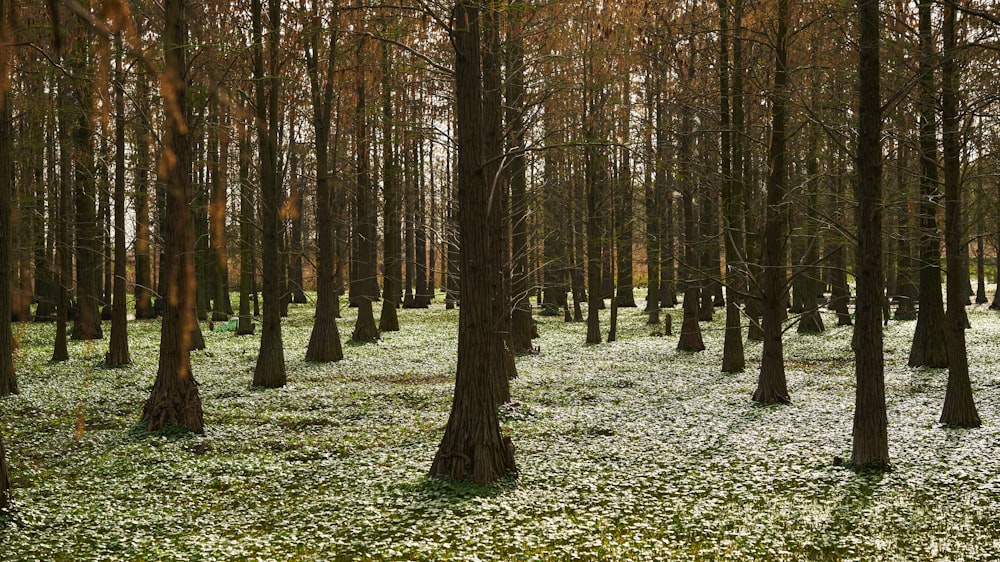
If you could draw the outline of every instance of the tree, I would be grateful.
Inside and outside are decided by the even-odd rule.
[[[383,149],[384,241],[383,248],[384,258],[383,283],[384,297],[378,329],[380,332],[399,331],[399,322],[397,312],[401,279],[396,275],[400,268],[401,241],[400,224],[400,208],[398,178],[393,139],[393,113],[390,75],[392,68],[389,44],[383,42],[382,65],[383,113],[382,132]]]
[[[511,154],[508,173],[510,181],[511,199],[511,223],[513,255],[512,262],[512,304],[510,341],[513,353],[531,352],[531,340],[538,335],[532,316],[529,298],[530,280],[529,276],[528,209],[526,166],[523,150],[526,144],[525,105],[525,63],[521,8],[509,7],[509,29],[507,59],[508,77],[506,94],[507,112],[506,116],[509,128],[508,149]]]
[[[788,95],[788,79],[787,50],[789,11],[789,0],[777,0],[777,34],[775,38],[775,55],[773,91],[771,97],[771,137],[769,145],[768,168],[763,258],[763,281],[761,285],[763,344],[761,364],[757,387],[753,395],[753,400],[763,404],[790,403],[785,375],[782,334],[782,322],[785,310],[786,267],[784,262],[785,250],[785,238],[784,229],[787,222],[787,208],[785,197],[787,175],[786,162],[786,107]]]
[[[260,159],[260,205],[263,258],[263,293],[264,305],[260,348],[253,376],[253,385],[274,388],[284,386],[286,379],[285,363],[281,329],[282,274],[278,251],[280,230],[281,187],[277,156],[280,71],[278,64],[280,17],[280,0],[268,0],[267,71],[265,75],[261,0],[252,0],[253,62],[255,81],[255,116]]]
[[[253,260],[252,188],[250,184],[251,152],[251,140],[243,119],[239,119],[237,125],[239,194],[240,200],[240,209],[239,213],[240,229],[239,251],[240,255],[239,308],[236,335],[251,335],[254,331],[250,306],[254,273]]]
[[[881,124],[879,0],[858,0],[860,37],[859,46],[860,61],[858,69],[860,90],[857,153],[856,161],[858,176],[856,192],[858,229],[856,326],[853,337],[857,379],[853,437],[852,464],[855,470],[886,469],[889,465],[884,382],[883,340],[881,322],[884,293],[882,263],[882,175]]]
[[[317,291],[316,314],[306,353],[306,360],[320,362],[338,361],[344,357],[336,320],[339,309],[335,268],[336,246],[334,195],[330,180],[329,164],[330,160],[328,143],[330,138],[334,92],[333,85],[338,36],[336,28],[328,30],[329,42],[325,55],[326,64],[321,66],[320,38],[322,34],[324,17],[319,8],[319,0],[314,0],[311,5],[312,27],[307,35],[306,60],[310,86],[316,162],[316,214],[318,245],[317,266]],[[339,2],[334,2],[329,15],[330,24],[335,26],[339,13]]]
[[[945,319],[945,329],[948,363],[948,381],[944,405],[940,420],[942,424],[970,428],[979,427],[981,423],[974,401],[968,367],[965,333],[967,322],[964,306],[967,301],[968,269],[965,259],[967,255],[962,239],[963,235],[961,161],[960,118],[958,112],[959,81],[958,52],[956,41],[956,0],[946,0],[944,5],[942,79],[942,136],[945,212],[945,235],[947,279],[947,309]]]
[[[679,177],[683,211],[685,258],[683,262],[683,275],[686,283],[683,300],[683,313],[681,331],[676,349],[684,351],[699,352],[705,349],[699,321],[699,300],[702,288],[697,278],[699,258],[697,254],[695,234],[697,222],[694,209],[695,191],[695,180],[693,176],[693,128],[691,110],[683,107],[682,111],[679,147]],[[695,49],[693,34],[688,41],[689,57],[687,63],[681,65],[680,73],[684,76],[684,85],[689,88],[693,88],[695,75]]]
[[[199,390],[191,369],[190,352],[191,326],[197,323],[194,304],[196,283],[193,259],[192,216],[189,205],[191,173],[190,129],[187,122],[187,0],[168,0],[164,3],[165,21],[163,36],[165,64],[161,88],[165,93],[165,152],[163,163],[166,186],[166,214],[163,226],[165,280],[158,369],[151,393],[144,406],[141,421],[150,432],[169,425],[185,426],[195,433],[203,433],[203,413]]]
[[[502,436],[497,415],[497,384],[507,384],[507,372],[502,363],[503,338],[493,327],[497,313],[505,308],[494,303],[501,280],[500,249],[490,242],[496,215],[489,210],[490,178],[485,174],[482,74],[480,60],[480,28],[478,3],[467,0],[457,0],[453,7],[450,33],[455,52],[455,80],[458,147],[458,194],[460,209],[461,267],[458,358],[454,396],[450,416],[429,474],[460,480],[470,477],[479,485],[491,483],[516,470],[513,447],[509,437]]]
[[[94,159],[92,112],[94,86],[89,65],[92,54],[89,45],[91,34],[88,27],[78,26],[73,36],[69,55],[70,83],[70,139],[72,148],[74,177],[73,181],[75,210],[77,313],[73,325],[72,338],[76,340],[91,340],[103,338],[98,290],[101,263],[100,256],[98,228],[95,205],[98,197]]]
[[[379,340],[379,335],[372,310],[371,301],[377,298],[377,286],[376,271],[377,251],[375,237],[375,193],[370,171],[370,152],[368,140],[366,71],[363,59],[365,43],[362,37],[356,47],[356,101],[354,119],[355,169],[356,180],[355,217],[352,241],[353,245],[350,293],[351,305],[359,307],[352,340],[358,342]]]
[[[149,192],[150,149],[152,128],[149,121],[150,111],[150,90],[146,70],[140,66],[137,71],[136,82],[136,95],[140,110],[135,129],[135,192],[134,197],[135,229],[135,316],[139,320],[155,318],[156,314],[153,307],[152,296],[153,292]],[[142,29],[137,23],[137,33]]]
[[[115,232],[114,253],[114,279],[112,305],[112,322],[109,349],[104,362],[109,366],[123,366],[131,363],[128,345],[126,300],[125,191],[125,129],[124,74],[122,57],[123,45],[120,30],[115,37],[116,58],[115,81],[115,168],[114,191],[114,228]]]
[[[919,118],[920,202],[918,207],[920,236],[919,303],[917,321],[907,364],[912,367],[923,366],[941,368],[948,366],[944,327],[945,323],[943,302],[941,293],[940,252],[940,239],[937,222],[937,210],[940,204],[940,193],[938,185],[937,129],[935,119],[937,99],[934,77],[935,57],[931,18],[931,0],[920,0],[918,4],[919,20],[919,94],[917,108]]]
[[[6,20],[0,24],[0,217],[4,217],[0,223],[0,397],[18,393],[17,381],[13,363],[14,345],[11,327],[11,280],[13,247],[12,242],[13,231],[11,227],[13,183],[12,157],[13,139],[12,117],[9,86],[13,60],[11,23],[14,12],[9,0],[0,0],[0,15]],[[0,467],[0,504],[5,504],[8,485],[5,465]],[[2,444],[0,442],[0,464],[4,463]]]
[[[730,112],[729,14],[727,0],[718,0],[720,23],[720,41],[719,73],[721,132],[721,164],[723,183],[724,236],[725,240],[726,272],[726,328],[724,340],[722,372],[742,372],[745,367],[745,357],[742,336],[741,318],[742,313],[739,307],[738,295],[745,285],[742,278],[741,256],[745,253],[743,238],[742,182],[735,177],[733,162],[736,150],[732,146],[732,126]],[[741,156],[736,166],[742,167]],[[738,96],[733,95],[735,104]]]

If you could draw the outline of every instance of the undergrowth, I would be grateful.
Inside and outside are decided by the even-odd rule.
[[[430,310],[400,310],[401,333],[384,333],[382,343],[345,347],[346,359],[333,365],[304,362],[313,308],[293,305],[283,327],[289,384],[279,391],[249,388],[260,337],[206,332],[207,350],[192,354],[205,412],[205,435],[172,430],[151,434],[135,426],[156,373],[158,322],[129,323],[133,367],[102,369],[107,342],[70,342],[70,362],[49,364],[54,325],[15,325],[20,395],[0,400],[0,422],[8,450],[15,504],[0,520],[0,560],[675,560],[742,559],[865,560],[994,559],[1000,556],[1000,411],[1000,315],[981,309],[971,310],[970,369],[983,427],[975,430],[944,429],[937,422],[944,395],[947,371],[906,367],[913,321],[886,327],[886,376],[892,473],[857,475],[833,462],[850,454],[854,394],[850,328],[834,327],[819,336],[785,334],[791,406],[752,407],[761,344],[748,341],[746,373],[720,373],[724,312],[702,325],[708,350],[697,354],[675,352],[676,337],[657,337],[637,309],[622,309],[617,342],[585,347],[585,324],[538,317],[540,353],[519,357],[512,404],[501,409],[500,421],[515,443],[519,476],[486,488],[425,478],[449,413],[455,364],[457,313],[436,302]],[[347,309],[339,331],[346,341],[351,332],[354,311]]]

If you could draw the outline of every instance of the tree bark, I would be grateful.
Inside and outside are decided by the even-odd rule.
[[[918,101],[919,126],[920,180],[920,201],[919,208],[920,240],[919,305],[916,325],[908,360],[909,367],[923,366],[937,368],[948,367],[948,360],[944,327],[945,323],[944,310],[941,292],[940,253],[940,237],[936,218],[941,196],[938,185],[937,129],[935,122],[935,110],[937,103],[937,94],[934,82],[935,59],[931,9],[931,0],[920,0],[918,4],[919,18],[919,57],[920,91]]]
[[[400,254],[400,223],[398,178],[393,140],[393,124],[392,91],[390,77],[392,62],[388,43],[383,43],[382,64],[382,77],[383,113],[382,117],[383,165],[383,215],[384,219],[383,266],[383,285],[384,295],[378,328],[380,332],[399,331],[400,327],[397,312],[399,301],[398,295],[401,281],[396,273],[399,268]]]
[[[882,263],[882,170],[880,69],[879,48],[879,0],[859,0],[860,40],[859,84],[860,88],[857,157],[858,182],[856,191],[858,228],[856,325],[853,342],[856,364],[856,395],[853,434],[852,465],[855,470],[885,470],[889,465],[885,400],[883,342],[881,320],[884,295]]]
[[[9,45],[13,42],[7,25],[3,23],[0,27],[0,218],[0,291],[0,397],[18,393],[18,386],[13,363],[14,345],[11,327],[11,280],[13,247],[11,218],[13,211],[13,164],[12,160],[13,134],[9,81],[13,60]],[[0,484],[0,504],[6,504],[6,496],[9,486],[3,454],[2,442],[0,442]],[[7,0],[0,0],[0,16],[5,18],[10,14],[11,6]]]
[[[135,212],[135,313],[137,321],[156,318],[152,300],[153,287],[149,194],[150,176],[150,160],[151,126],[148,120],[150,113],[150,91],[147,74],[139,67],[136,78],[137,100],[141,108],[139,120],[135,128],[135,151],[136,167],[134,204]]]
[[[696,222],[694,206],[694,180],[692,176],[693,153],[692,144],[693,137],[691,113],[686,107],[682,111],[678,165],[684,224],[684,242],[685,258],[683,264],[683,277],[686,284],[683,299],[683,314],[681,331],[676,349],[683,351],[696,352],[704,351],[705,347],[699,322],[701,286],[697,264],[699,260],[696,245]],[[695,74],[694,59],[695,54],[691,51],[686,70],[681,70],[685,75],[687,88],[693,86]]]
[[[959,74],[956,39],[956,0],[946,0],[944,6],[942,80],[942,135],[945,211],[945,234],[947,277],[947,309],[945,319],[945,331],[948,361],[948,381],[940,424],[970,428],[980,427],[981,423],[973,396],[968,366],[965,332],[967,321],[965,309],[968,283],[967,251],[962,243],[963,227],[961,188],[961,134],[958,110]]]
[[[114,191],[114,228],[115,232],[114,251],[114,274],[112,308],[112,319],[109,350],[104,362],[109,366],[123,366],[131,363],[128,344],[126,296],[125,191],[125,134],[124,73],[122,65],[122,57],[123,45],[120,31],[115,37],[116,61],[114,110],[115,108],[115,168]]]
[[[191,325],[196,323],[194,298],[196,286],[193,261],[192,216],[189,204],[191,159],[190,146],[190,131],[187,123],[186,50],[187,41],[186,0],[167,0],[164,5],[166,19],[163,38],[165,58],[164,89],[172,94],[166,97],[165,167],[167,187],[166,220],[163,226],[165,261],[160,267],[166,269],[158,369],[151,393],[143,409],[141,421],[150,432],[169,425],[186,426],[196,433],[203,433],[203,412],[198,387],[191,370],[190,343]]]
[[[785,199],[786,179],[786,102],[788,94],[787,45],[788,33],[789,7],[788,0],[777,0],[777,33],[775,47],[774,81],[771,105],[772,119],[769,149],[763,260],[763,279],[761,290],[763,345],[761,364],[757,387],[753,395],[753,400],[763,404],[786,403],[790,402],[786,381],[783,353],[782,322],[785,315],[786,268],[785,261],[785,226],[787,222],[787,207]]]
[[[497,416],[497,383],[507,385],[507,372],[502,368],[503,338],[492,326],[505,307],[490,302],[496,299],[501,278],[499,248],[491,243],[493,214],[489,210],[489,179],[485,173],[480,55],[479,8],[471,2],[460,0],[454,5],[452,39],[456,54],[455,65],[459,159],[459,189],[461,252],[461,293],[463,300],[459,315],[458,360],[453,404],[444,435],[430,470],[430,475],[462,480],[468,477],[481,486],[490,483],[516,471],[511,440],[502,435]]]
[[[90,112],[92,107],[93,83],[88,71],[90,33],[81,27],[73,41],[69,56],[70,80],[70,105],[72,113],[70,135],[73,158],[74,180],[74,204],[75,208],[77,313],[74,322],[71,337],[75,340],[93,340],[103,338],[98,290],[101,266],[99,251],[99,231],[95,207],[97,198],[96,171],[94,162],[93,129]]]
[[[339,2],[334,2],[330,15],[329,46],[327,50],[327,65],[321,75],[319,38],[322,26],[317,24],[309,37],[309,46],[306,50],[315,135],[316,175],[316,223],[318,242],[317,269],[317,297],[315,318],[305,356],[306,361],[323,362],[333,362],[343,359],[342,345],[336,322],[339,309],[335,266],[337,241],[335,225],[334,194],[331,186],[329,167],[330,158],[328,145],[331,132],[334,66],[336,58],[338,36],[335,23],[339,15]],[[312,16],[317,23],[322,21],[319,0],[313,0],[312,5]]]
[[[506,95],[507,100],[508,148],[510,155],[509,173],[511,196],[511,235],[513,256],[512,261],[512,303],[510,342],[513,353],[523,353],[532,351],[532,338],[538,336],[532,316],[529,292],[531,287],[529,265],[528,226],[528,200],[525,156],[522,152],[525,147],[525,106],[524,49],[520,16],[518,10],[510,10],[507,61],[508,75]]]
[[[278,253],[280,229],[279,218],[282,191],[277,160],[277,141],[279,112],[278,105],[279,83],[278,52],[280,12],[280,0],[268,0],[268,17],[267,52],[268,72],[264,72],[264,53],[261,11],[261,0],[252,0],[252,15],[256,113],[256,122],[260,159],[260,201],[263,260],[263,293],[264,305],[260,348],[253,376],[253,386],[276,388],[286,385],[286,375],[281,326],[282,271]]]
[[[742,277],[743,266],[741,261],[744,253],[742,230],[743,226],[742,183],[734,176],[734,169],[742,167],[742,154],[734,168],[733,131],[730,111],[729,6],[726,0],[717,0],[720,22],[719,90],[720,94],[721,167],[723,184],[722,203],[724,214],[724,233],[726,268],[726,318],[723,350],[722,371],[729,373],[742,372],[745,368],[745,356],[742,335],[741,319],[742,313],[739,306],[739,292],[744,291],[745,284]],[[738,37],[733,37],[734,42],[740,41]],[[738,102],[734,94],[734,105]]]

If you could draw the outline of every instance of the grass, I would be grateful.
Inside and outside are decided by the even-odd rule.
[[[761,345],[748,342],[748,372],[734,375],[720,373],[723,313],[704,326],[707,352],[677,353],[675,337],[656,337],[636,309],[622,309],[617,343],[585,346],[585,324],[564,324],[560,318],[538,318],[541,353],[518,358],[519,377],[511,384],[515,403],[500,410],[501,422],[515,444],[520,477],[486,488],[425,478],[447,419],[454,375],[457,314],[437,303],[429,310],[400,310],[401,332],[385,334],[383,343],[345,347],[346,359],[333,365],[304,362],[312,309],[293,306],[283,326],[289,385],[273,392],[249,388],[259,338],[206,332],[207,350],[194,353],[194,370],[205,406],[205,436],[174,431],[153,435],[134,429],[155,375],[159,324],[132,321],[129,341],[135,365],[121,370],[100,367],[108,342],[70,342],[70,362],[49,364],[54,325],[15,325],[20,395],[0,400],[0,425],[6,440],[15,491],[15,509],[0,517],[0,560],[704,560],[708,559],[841,560],[985,560],[1000,557],[1000,372],[1000,315],[980,307],[971,311],[970,367],[983,427],[975,430],[947,429],[938,424],[947,371],[905,367],[914,323],[891,323],[886,330],[886,373],[892,473],[860,476],[833,464],[834,456],[850,456],[854,391],[850,328],[833,327],[820,336],[785,335],[791,406],[759,407],[751,404]],[[348,339],[355,313],[347,309],[339,331]]]

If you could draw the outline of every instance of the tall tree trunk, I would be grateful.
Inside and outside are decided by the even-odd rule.
[[[636,307],[633,291],[633,256],[634,228],[634,214],[631,151],[628,146],[620,148],[620,161],[618,178],[616,184],[615,213],[614,220],[617,231],[617,287],[615,304],[619,307],[628,308]],[[627,72],[622,94],[623,100],[619,126],[622,133],[622,138],[631,138],[631,72]]]
[[[604,184],[597,169],[603,165],[603,159],[598,155],[601,149],[595,145],[600,141],[596,136],[593,123],[589,121],[585,128],[586,142],[587,146],[586,153],[587,223],[587,254],[586,252],[588,304],[586,344],[602,343],[599,312],[603,304],[601,287],[602,269],[603,208]],[[597,104],[592,101],[587,121],[598,120],[596,108]]]
[[[382,130],[383,152],[383,196],[384,200],[383,213],[384,220],[383,267],[383,283],[384,297],[378,329],[382,332],[391,331],[399,331],[399,322],[397,312],[400,279],[396,276],[400,259],[400,227],[398,178],[396,166],[393,130],[392,90],[390,76],[392,69],[392,61],[388,43],[383,43],[382,62],[382,89],[383,101]]]
[[[249,335],[254,332],[253,317],[251,311],[251,293],[254,275],[253,240],[253,215],[252,194],[253,188],[250,183],[251,155],[251,140],[244,121],[241,117],[237,125],[238,149],[239,158],[238,169],[240,196],[240,239],[239,243],[240,257],[239,305],[236,335]]]
[[[946,0],[944,6],[942,78],[942,135],[945,211],[945,234],[947,277],[947,309],[945,319],[945,331],[948,361],[948,382],[940,423],[969,428],[979,427],[981,423],[973,397],[968,366],[965,332],[967,321],[964,305],[967,301],[968,267],[964,260],[968,255],[962,241],[964,232],[961,203],[961,143],[960,118],[958,112],[959,77],[958,54],[956,43],[956,0]]]
[[[73,166],[71,142],[69,133],[71,116],[69,85],[69,80],[66,76],[59,78],[57,100],[59,155],[59,170],[55,222],[57,231],[55,249],[57,297],[57,310],[56,329],[52,361],[57,362],[68,360],[67,331],[70,303],[70,292],[72,284],[72,242],[70,225],[71,219],[71,210],[70,201],[72,190]],[[67,56],[64,52],[61,60],[66,61]]]
[[[277,141],[279,113],[278,103],[279,85],[278,51],[280,12],[280,0],[268,0],[267,71],[265,76],[263,34],[261,12],[261,0],[252,0],[253,55],[255,84],[256,123],[260,160],[260,202],[263,261],[263,293],[264,305],[260,348],[253,376],[253,386],[276,388],[286,385],[286,375],[281,325],[282,278],[279,257],[279,243],[280,229],[279,214],[282,193],[277,158]]]
[[[788,93],[787,49],[789,10],[788,0],[777,0],[777,33],[775,45],[774,82],[771,107],[772,114],[771,135],[769,146],[766,209],[763,256],[763,279],[761,290],[763,345],[761,364],[757,388],[753,395],[753,400],[763,404],[786,403],[790,402],[786,381],[783,353],[782,322],[785,312],[786,268],[784,257],[786,239],[784,229],[787,222],[787,207],[785,199],[786,179],[786,104]]]
[[[509,13],[509,27],[507,61],[508,75],[506,95],[507,100],[508,148],[510,155],[509,173],[511,196],[511,234],[513,256],[512,261],[512,307],[510,340],[512,351],[518,353],[531,352],[531,339],[538,334],[532,317],[529,293],[531,284],[529,267],[527,178],[525,156],[522,152],[525,147],[525,103],[524,50],[520,11],[511,9]]]
[[[660,203],[665,197],[662,191],[661,177],[665,183],[665,163],[662,158],[666,147],[665,131],[663,127],[662,104],[659,100],[660,80],[654,80],[650,74],[646,76],[646,110],[649,123],[646,134],[647,153],[654,163],[655,172],[651,173],[650,166],[645,166],[645,207],[646,229],[647,285],[646,306],[645,310],[649,315],[649,324],[659,324],[660,271],[662,226],[660,222]],[[654,154],[653,141],[653,129],[656,133],[656,148]]]
[[[885,399],[883,341],[881,321],[884,296],[882,262],[882,182],[881,112],[879,40],[879,0],[858,0],[860,27],[859,55],[859,82],[860,90],[857,153],[856,161],[858,177],[856,192],[857,205],[858,237],[856,278],[857,282],[856,324],[853,339],[856,367],[856,395],[853,434],[852,464],[855,470],[886,469],[889,464]]]
[[[819,132],[815,126],[811,126],[808,131],[806,165],[808,178],[806,182],[807,200],[804,221],[804,235],[806,246],[802,283],[802,310],[797,329],[798,333],[820,333],[826,331],[820,311],[817,296],[820,290],[819,250],[820,240],[818,233],[820,219],[817,213],[820,171],[818,150]],[[812,99],[818,99],[818,88],[816,94]]]
[[[935,57],[932,30],[931,0],[920,0],[918,4],[920,53],[919,58],[920,91],[918,100],[919,126],[919,149],[921,166],[919,217],[921,246],[919,284],[919,305],[917,321],[908,360],[909,367],[923,366],[938,368],[948,367],[948,358],[946,345],[944,307],[941,294],[940,251],[940,238],[937,221],[937,210],[940,205],[940,193],[938,183],[937,130],[935,122],[935,110],[937,103],[937,94],[934,82]]]
[[[735,168],[733,162],[736,151],[733,147],[733,129],[730,111],[729,12],[728,0],[717,0],[720,19],[720,51],[719,70],[721,133],[721,166],[723,186],[722,201],[724,216],[724,234],[726,269],[726,318],[723,350],[722,371],[728,373],[743,372],[746,363],[742,335],[740,302],[739,294],[746,289],[742,274],[744,267],[741,261],[744,253],[742,227],[743,229],[742,188],[741,182],[735,177],[734,170],[742,167],[742,154],[738,157]],[[737,43],[740,39],[736,36],[732,40]],[[734,93],[734,104],[739,103]],[[734,31],[739,32],[739,23]],[[738,65],[740,61],[733,60]]]
[[[5,23],[0,25],[0,218],[0,271],[0,397],[18,393],[18,387],[13,363],[14,345],[11,327],[11,279],[13,246],[12,241],[13,233],[10,218],[13,212],[13,133],[9,81],[12,68],[12,39],[9,26]],[[0,485],[0,507],[6,506],[9,487],[3,449],[0,441]],[[8,0],[0,0],[0,17],[6,18],[13,12]]]
[[[214,100],[212,110],[214,116],[208,132],[210,136],[209,153],[212,192],[209,208],[209,224],[210,244],[214,260],[214,271],[212,319],[216,321],[225,321],[229,320],[228,278],[228,260],[226,246],[226,225],[228,161],[228,132],[225,121],[220,104]]]
[[[305,357],[307,361],[324,362],[340,361],[344,356],[336,321],[339,309],[335,268],[336,252],[336,237],[334,199],[329,170],[330,155],[328,145],[331,131],[334,69],[338,36],[335,23],[339,15],[339,2],[334,2],[329,16],[333,29],[329,30],[329,46],[327,50],[327,64],[322,74],[319,66],[321,25],[314,26],[313,33],[309,35],[309,46],[306,50],[315,135],[316,173],[316,224],[318,240],[317,271],[317,294],[316,313]],[[319,0],[313,0],[312,5],[312,16],[317,23],[322,21]]]
[[[548,190],[543,198],[542,211],[544,218],[540,223],[544,227],[543,266],[543,306],[541,314],[545,316],[557,316],[561,310],[567,307],[567,245],[566,226],[567,210],[565,202],[567,184],[561,175],[562,163],[562,152],[558,147],[543,153],[544,162],[543,167],[544,187]],[[545,138],[551,138],[558,145],[560,131],[555,115],[554,101],[547,99],[542,118],[542,124]]]
[[[490,196],[486,210],[490,213],[489,224],[492,229],[490,250],[497,254],[497,263],[500,284],[496,286],[497,294],[492,302],[496,323],[492,325],[499,335],[503,344],[498,357],[507,379],[517,378],[517,370],[510,342],[511,322],[511,265],[510,250],[511,238],[509,222],[510,210],[510,186],[502,168],[504,132],[503,121],[503,81],[501,75],[502,52],[500,43],[501,7],[498,3],[488,3],[483,14],[482,42],[482,105],[484,129],[483,159]],[[498,404],[510,402],[509,382],[501,381],[498,387]]]
[[[186,0],[167,0],[164,5],[166,19],[163,34],[165,65],[163,90],[172,94],[166,97],[165,166],[167,188],[166,213],[163,229],[165,261],[160,266],[166,270],[158,370],[150,395],[143,409],[141,421],[150,432],[169,425],[186,426],[196,433],[203,433],[203,412],[198,387],[191,368],[189,340],[193,324],[197,323],[194,300],[197,281],[194,274],[191,210],[188,203],[191,193],[190,180],[191,160],[189,127],[186,121],[187,109],[187,72],[186,49],[187,43]]]
[[[104,362],[109,366],[123,366],[131,363],[128,344],[126,296],[126,266],[125,183],[125,131],[124,74],[122,58],[123,45],[120,31],[115,36],[116,59],[114,108],[115,112],[115,168],[114,191],[114,228],[115,232],[114,253],[114,274],[112,308],[112,319],[109,350]]]
[[[75,340],[93,340],[102,338],[99,291],[99,282],[101,266],[99,245],[100,241],[96,212],[97,189],[93,142],[93,127],[90,113],[92,109],[93,81],[88,69],[91,34],[81,26],[75,35],[69,54],[70,82],[70,104],[72,111],[70,138],[73,152],[75,224],[76,232],[77,312],[71,336]]]
[[[150,89],[147,76],[143,68],[138,68],[136,79],[137,100],[141,114],[135,127],[135,192],[133,201],[135,217],[135,317],[140,320],[156,318],[152,300],[153,290],[149,192],[150,180],[150,160],[151,126],[146,117],[150,114]]]
[[[489,178],[485,173],[480,53],[479,13],[475,4],[460,0],[454,6],[452,40],[456,53],[456,110],[458,123],[460,232],[461,240],[461,293],[463,301],[459,315],[459,340],[454,399],[445,432],[430,470],[430,475],[462,480],[470,476],[479,485],[491,483],[516,470],[511,440],[502,435],[497,416],[497,382],[507,383],[507,373],[503,367],[503,337],[493,327],[497,314],[506,308],[494,304],[501,279],[499,248],[490,243],[494,229],[491,223],[495,216],[489,209]]]
[[[696,245],[696,222],[694,204],[694,180],[692,176],[693,156],[693,129],[691,112],[686,107],[682,111],[679,153],[679,179],[681,183],[682,206],[683,208],[685,257],[683,265],[683,277],[686,284],[683,300],[683,314],[681,331],[676,349],[683,351],[698,352],[705,349],[699,321],[700,304],[699,299],[702,287],[697,266],[699,262]],[[695,76],[694,60],[695,54],[691,51],[686,69],[681,71],[685,74],[686,86],[692,88]]]

